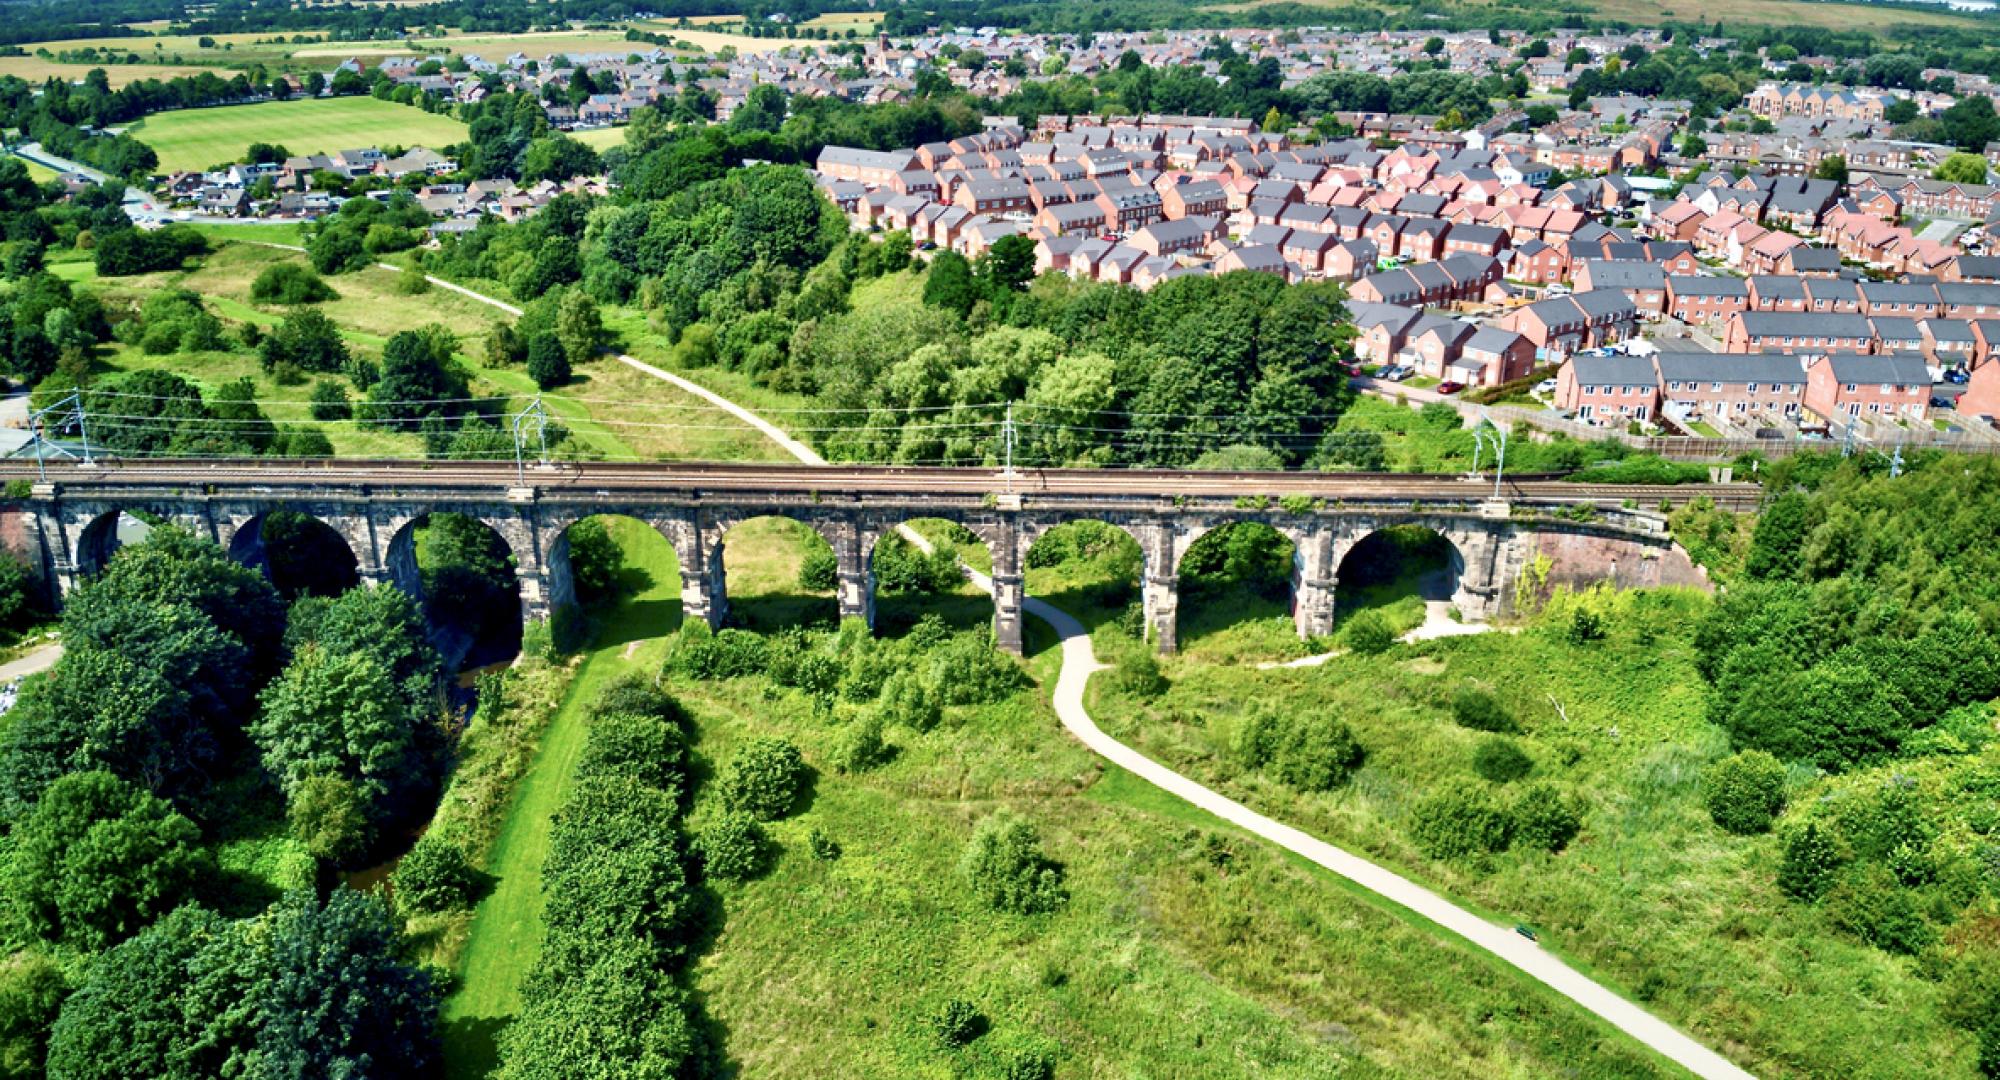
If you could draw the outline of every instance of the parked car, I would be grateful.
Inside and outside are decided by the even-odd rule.
[[[1965,384],[1970,377],[1964,370],[1955,368],[1946,370],[1943,374],[1943,381],[1954,384]]]
[[[1551,394],[1555,392],[1558,384],[1556,379],[1545,379],[1536,384],[1534,388],[1534,393],[1539,394]]]
[[[1444,395],[1454,394],[1464,389],[1465,384],[1457,381],[1446,381],[1439,384],[1436,388],[1437,392]]]
[[[1413,368],[1406,366],[1397,366],[1391,369],[1391,374],[1387,375],[1392,381],[1401,382],[1406,380],[1412,376],[1415,372]]]
[[[1940,409],[1948,409],[1953,407],[1954,403],[1953,399],[1942,395],[1933,395],[1930,399],[1930,407]]]

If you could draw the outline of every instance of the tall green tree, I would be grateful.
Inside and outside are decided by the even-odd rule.
[[[29,930],[41,938],[90,950],[104,948],[137,932],[187,899],[212,866],[193,823],[177,814],[168,803],[106,772],[81,772],[56,780],[16,830],[11,882],[15,902]]]

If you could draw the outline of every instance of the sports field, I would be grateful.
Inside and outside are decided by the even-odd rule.
[[[252,104],[167,112],[148,117],[128,132],[156,149],[162,171],[193,170],[238,160],[252,142],[280,144],[293,154],[324,153],[365,147],[418,146],[439,147],[465,139],[468,129],[459,121],[410,107],[363,96]]]

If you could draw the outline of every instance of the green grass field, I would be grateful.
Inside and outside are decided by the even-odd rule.
[[[279,144],[293,154],[330,153],[345,149],[380,147],[440,146],[464,140],[468,129],[457,120],[361,95],[353,97],[275,102],[176,111],[152,115],[130,129],[130,134],[153,147],[159,156],[161,171],[196,170],[238,160],[252,142]]]

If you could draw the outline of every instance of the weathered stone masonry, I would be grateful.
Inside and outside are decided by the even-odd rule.
[[[183,523],[253,565],[260,560],[262,515],[285,508],[319,518],[343,537],[355,554],[361,580],[419,592],[412,528],[425,514],[452,510],[489,524],[515,556],[524,616],[538,620],[573,602],[566,529],[589,515],[621,514],[646,522],[672,542],[679,561],[684,616],[721,626],[728,613],[725,534],[752,517],[781,516],[803,522],[824,537],[836,555],[839,614],[873,623],[875,585],[871,568],[875,546],[886,533],[914,518],[939,518],[960,524],[986,544],[992,554],[996,643],[1015,653],[1022,649],[1025,552],[1037,537],[1063,522],[1098,519],[1130,533],[1142,553],[1142,599],[1148,631],[1163,652],[1176,648],[1180,560],[1205,533],[1228,524],[1260,521],[1295,543],[1292,595],[1295,622],[1303,638],[1333,629],[1341,562],[1357,542],[1385,527],[1413,524],[1434,530],[1452,545],[1457,585],[1453,601],[1467,619],[1493,618],[1512,609],[1523,568],[1533,566],[1532,583],[1579,585],[1606,579],[1620,585],[1705,584],[1655,515],[1606,507],[1582,521],[1554,514],[1561,507],[1464,499],[1399,504],[1351,502],[1274,505],[1271,501],[1052,494],[965,496],[883,491],[591,491],[572,486],[469,489],[441,483],[436,489],[351,487],[279,482],[250,489],[191,491],[127,486],[42,485],[26,503],[27,529],[43,557],[45,576],[64,592],[109,557],[115,511],[143,511]]]

